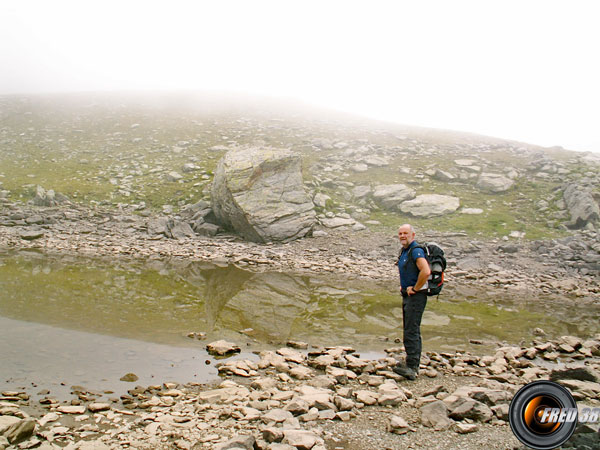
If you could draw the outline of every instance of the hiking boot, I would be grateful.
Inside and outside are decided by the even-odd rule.
[[[417,371],[412,368],[409,367],[404,365],[398,364],[393,369],[393,370],[396,374],[400,375],[409,380],[415,380],[417,376]]]

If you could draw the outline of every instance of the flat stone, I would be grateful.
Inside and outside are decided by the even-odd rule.
[[[455,211],[459,208],[460,204],[459,198],[451,196],[435,194],[422,194],[424,195],[419,195],[412,200],[405,201],[400,204],[400,210],[404,213],[408,213],[417,217],[431,217],[443,215],[451,213]]]
[[[283,431],[281,428],[275,427],[265,427],[262,431],[262,435],[265,440],[270,443],[274,442],[278,442],[282,440],[283,438]]]
[[[388,428],[390,432],[401,435],[408,433],[411,429],[410,425],[406,421],[406,420],[399,416],[394,415],[390,417],[390,422]]]
[[[352,414],[348,411],[340,411],[336,413],[336,418],[344,422],[351,420],[352,416]]]
[[[334,401],[335,406],[341,411],[348,411],[352,410],[356,406],[355,402],[349,399],[339,396],[335,396]]]
[[[29,418],[27,419],[19,420],[18,422],[11,425],[2,433],[11,444],[17,444],[29,438],[35,433],[36,423],[34,419]]]
[[[478,427],[476,424],[458,423],[454,423],[452,426],[453,431],[454,431],[459,434],[465,434],[472,433],[478,431]]]
[[[574,380],[566,379],[561,379],[560,384],[568,388],[569,390],[582,392],[586,396],[592,398],[600,395],[600,383],[597,383],[589,381]]]
[[[307,343],[300,341],[289,341],[285,344],[289,347],[297,349],[308,349],[308,343]]]
[[[448,416],[448,411],[445,403],[439,400],[428,404],[420,408],[421,416],[421,421],[424,426],[433,428],[436,430],[444,430],[449,428],[454,423]]]
[[[367,390],[360,390],[355,392],[356,400],[367,405],[373,405],[377,403],[379,396],[378,394]]]
[[[327,390],[333,389],[336,384],[336,379],[329,375],[318,375],[317,377],[313,376],[308,382],[310,386],[317,388],[324,389],[329,389]]]
[[[216,450],[253,450],[256,439],[251,435],[239,435],[225,442],[215,445],[214,448]]]
[[[345,226],[353,226],[356,222],[354,219],[350,218],[336,217],[329,218],[319,219],[322,225],[327,228],[337,228]]]
[[[297,366],[290,370],[289,374],[295,378],[302,380],[309,379],[314,376],[314,370],[313,372],[310,368],[303,366]]]
[[[461,208],[459,212],[463,214],[474,215],[478,215],[483,213],[483,209],[477,208]]]
[[[320,439],[317,435],[309,431],[301,430],[284,430],[284,438],[282,443],[291,445],[297,449],[302,450],[309,450],[313,448],[317,443]]]
[[[58,412],[65,414],[76,414],[80,415],[85,413],[86,409],[86,407],[82,405],[72,406],[60,405],[57,409]]]
[[[306,359],[306,355],[299,352],[290,348],[281,348],[277,350],[277,354],[283,356],[286,361],[293,362],[298,364],[302,364]]]
[[[23,420],[19,418],[14,416],[0,416],[0,435],[2,435],[8,428],[17,423]]]
[[[274,409],[269,411],[265,414],[262,417],[263,422],[267,423],[271,422],[280,423],[285,421],[286,419],[293,418],[292,413],[283,409]]]
[[[26,230],[20,232],[19,235],[21,239],[30,241],[38,239],[43,237],[44,235],[44,231],[40,230]]]
[[[107,403],[90,403],[88,406],[88,410],[91,412],[95,413],[97,412],[110,410],[111,406]]]
[[[268,450],[297,450],[296,447],[292,446],[288,444],[276,443],[272,443],[274,444],[269,445],[267,449]]]
[[[286,405],[285,410],[290,412],[295,415],[306,414],[309,410],[309,404],[304,400],[300,398],[297,398]]]
[[[493,417],[493,413],[488,406],[480,402],[473,400],[465,400],[457,403],[459,404],[453,408],[449,414],[449,417],[459,420],[467,419],[466,418],[483,422],[488,422]]]
[[[237,353],[241,351],[240,347],[233,343],[223,340],[219,340],[208,344],[206,347],[207,350],[210,354],[215,355],[222,356],[233,353]]]
[[[271,389],[276,388],[277,384],[277,382],[272,378],[265,377],[261,377],[261,378],[256,379],[251,383],[251,387],[255,389],[263,390],[267,390]]]
[[[77,444],[76,445],[76,449],[79,450],[109,450],[112,448],[105,443],[101,441],[96,440],[94,441],[82,441]]]
[[[209,403],[216,403],[230,399],[235,398],[244,399],[249,397],[250,391],[246,388],[242,387],[230,386],[198,393],[198,400]]]
[[[319,414],[319,419],[324,420],[332,420],[336,417],[336,412],[334,410],[330,409],[327,409],[319,411],[318,416]]]

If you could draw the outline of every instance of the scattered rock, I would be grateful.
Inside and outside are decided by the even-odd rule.
[[[209,353],[213,355],[223,356],[234,353],[238,353],[241,351],[240,347],[233,343],[223,340],[220,340],[207,344],[206,348]]]
[[[456,433],[461,434],[467,434],[472,433],[478,431],[478,427],[476,424],[460,423],[453,423],[452,428]]]
[[[451,213],[455,211],[459,208],[460,204],[459,198],[450,196],[434,194],[427,194],[423,195],[419,195],[413,200],[406,201],[400,204],[400,209],[402,212],[410,214],[417,217],[431,217],[443,215]]]
[[[505,192],[513,186],[514,182],[513,180],[504,176],[500,174],[488,173],[481,173],[477,182],[477,187],[483,190],[488,191],[495,193]]]
[[[86,407],[82,405],[71,406],[63,405],[62,405],[57,408],[58,413],[59,412],[65,414],[76,414],[80,415],[85,413],[86,409]]]
[[[44,231],[42,230],[24,230],[19,233],[20,238],[24,240],[30,241],[38,239],[43,237],[44,235]]]
[[[390,422],[388,427],[388,431],[397,434],[405,434],[410,431],[414,431],[406,421],[406,420],[399,416],[394,415],[390,417]]]
[[[454,423],[448,416],[448,410],[444,402],[437,400],[420,408],[421,416],[421,421],[424,426],[433,428],[436,430],[444,430],[449,428]]]
[[[494,415],[490,408],[486,405],[480,402],[473,400],[468,400],[464,399],[458,402],[458,405],[454,406],[450,412],[448,417],[458,420],[470,419],[482,422],[487,422],[491,420]]]
[[[313,448],[316,444],[322,441],[319,436],[312,432],[303,430],[284,430],[284,437],[282,443],[291,445],[297,449],[304,450],[309,450]]]
[[[30,438],[34,434],[36,427],[35,420],[29,418],[23,419],[9,426],[1,433],[8,441],[10,443],[14,445],[19,443]]]
[[[241,435],[233,438],[223,443],[216,444],[214,448],[216,450],[253,450],[256,440],[253,435]]]

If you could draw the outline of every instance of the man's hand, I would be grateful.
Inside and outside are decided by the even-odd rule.
[[[415,291],[413,286],[409,286],[407,289],[407,293],[409,296],[414,294],[417,292]]]

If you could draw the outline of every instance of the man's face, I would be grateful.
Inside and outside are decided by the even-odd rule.
[[[415,233],[410,231],[412,230],[408,227],[400,227],[398,231],[398,235],[400,242],[403,247],[406,247],[411,244],[414,239],[415,235]]]

